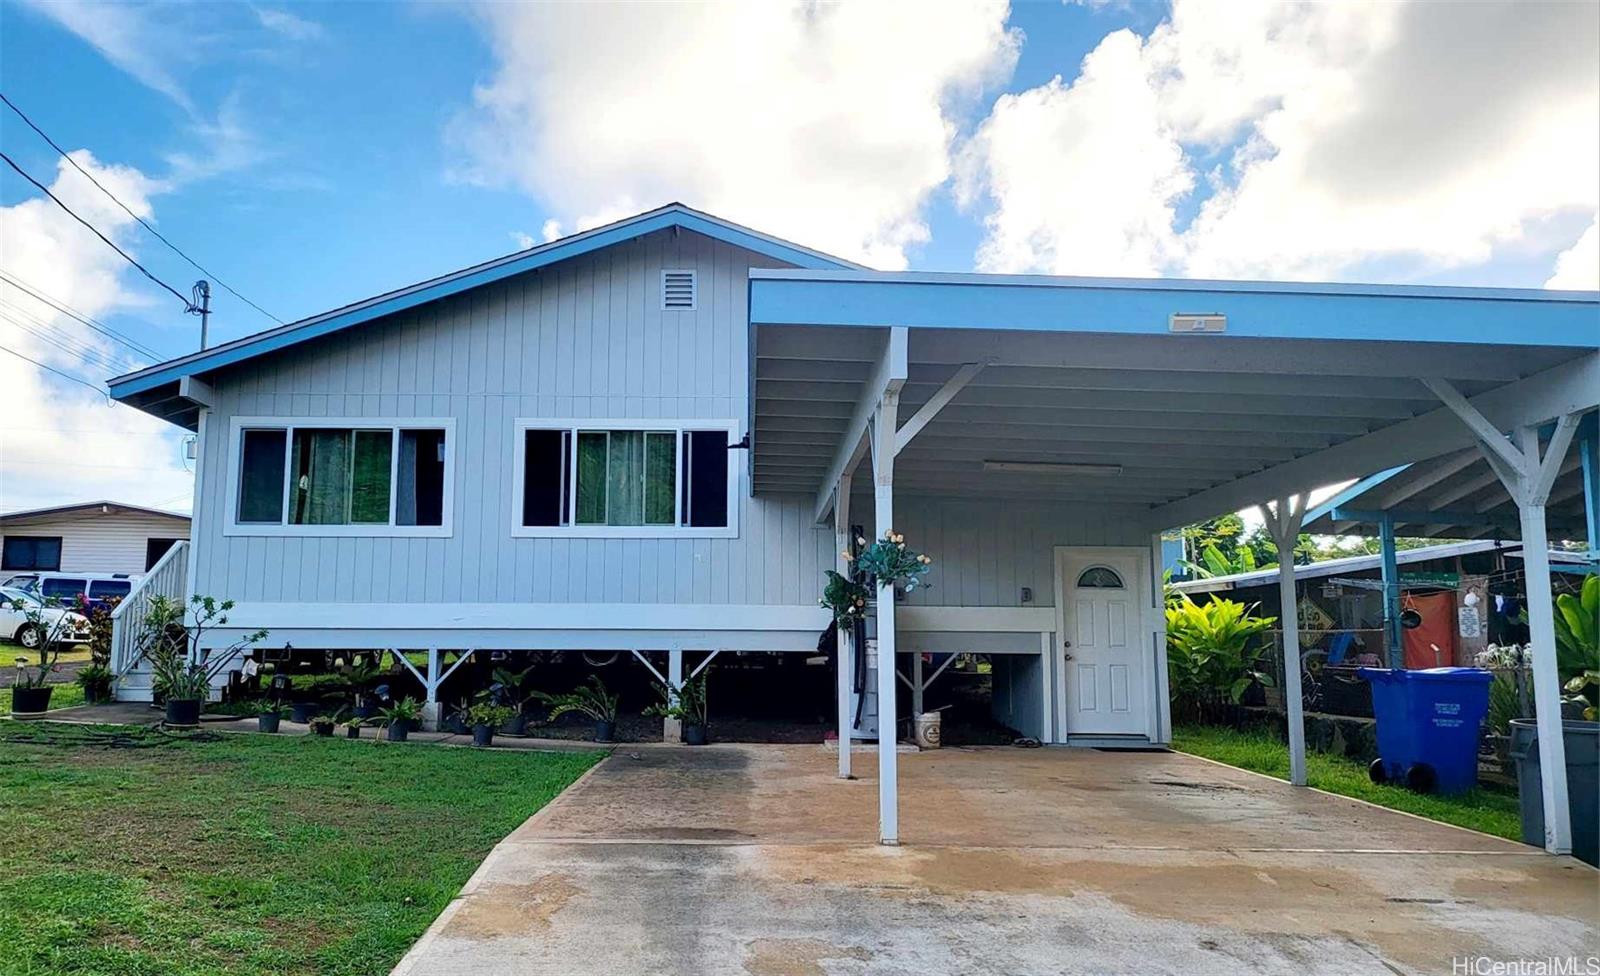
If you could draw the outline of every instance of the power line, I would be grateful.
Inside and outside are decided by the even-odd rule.
[[[119,368],[116,364],[103,359],[94,351],[81,349],[60,338],[51,335],[47,332],[34,328],[14,317],[10,312],[0,311],[0,319],[75,357],[87,365],[112,370]]]
[[[1,344],[0,351],[4,351],[37,367],[92,390],[102,397],[107,397],[109,407],[109,396],[105,390],[80,378],[67,373],[33,359]]]
[[[109,327],[86,315],[75,310],[64,302],[51,297],[18,279],[15,275],[0,268],[0,279],[26,293],[42,303],[94,330],[103,334],[154,360],[159,361],[163,359],[162,355],[134,340],[125,334]]]
[[[90,223],[65,205],[52,191],[21,168],[12,158],[0,150],[0,158],[26,180],[46,195],[64,211],[93,233],[149,279],[170,293],[184,304],[186,312],[194,311],[195,307],[190,301],[172,287],[157,277],[113,242]]]
[[[149,232],[169,248],[210,279],[220,285],[231,294],[265,316],[283,325],[282,320],[239,293],[232,287],[202,266],[160,233],[107,189],[92,175],[82,167],[6,96],[0,92],[0,99],[61,156]]]
[[[98,359],[110,368],[120,368],[122,363],[137,363],[136,359],[131,355],[118,349],[101,349],[94,341],[71,332],[39,316],[32,311],[12,301],[0,292],[0,314],[4,314],[15,323],[18,316],[33,326],[43,330],[50,336],[71,345],[81,355]]]

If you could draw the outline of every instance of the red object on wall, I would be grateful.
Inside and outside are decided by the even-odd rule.
[[[1413,629],[1403,630],[1404,664],[1407,669],[1423,669],[1455,665],[1457,624],[1456,615],[1456,594],[1451,591],[1417,595],[1407,594],[1402,595],[1402,606],[1414,609],[1423,617],[1421,625]],[[1433,648],[1435,644],[1439,648],[1436,653]]]

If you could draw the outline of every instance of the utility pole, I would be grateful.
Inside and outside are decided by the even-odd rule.
[[[200,341],[200,348],[203,352],[207,347],[210,307],[211,289],[208,281],[202,279],[196,282],[193,289],[193,295],[194,303],[190,310],[201,316]]]

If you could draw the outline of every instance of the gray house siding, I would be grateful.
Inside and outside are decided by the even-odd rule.
[[[813,526],[811,496],[741,496],[738,538],[633,539],[515,538],[511,537],[515,417],[746,419],[748,382],[747,270],[773,261],[692,233],[661,232],[225,371],[211,379],[218,398],[205,423],[201,482],[197,491],[195,590],[250,603],[588,603],[812,605],[834,556],[832,532]],[[230,421],[244,416],[317,417],[453,417],[455,453],[452,535],[445,538],[227,536]],[[930,606],[1021,607],[1020,587],[1033,589],[1032,606],[1053,606],[1053,545],[1147,545],[1148,537],[1132,537],[1111,513],[1081,507],[909,498],[898,500],[902,530],[938,558],[933,586],[910,601]],[[697,270],[700,299],[696,311],[660,311],[659,272],[666,267]],[[871,515],[864,499],[855,510]]]

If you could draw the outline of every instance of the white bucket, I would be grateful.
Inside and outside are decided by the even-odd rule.
[[[926,712],[916,716],[915,727],[915,742],[921,749],[936,749],[941,747],[941,712]]]

